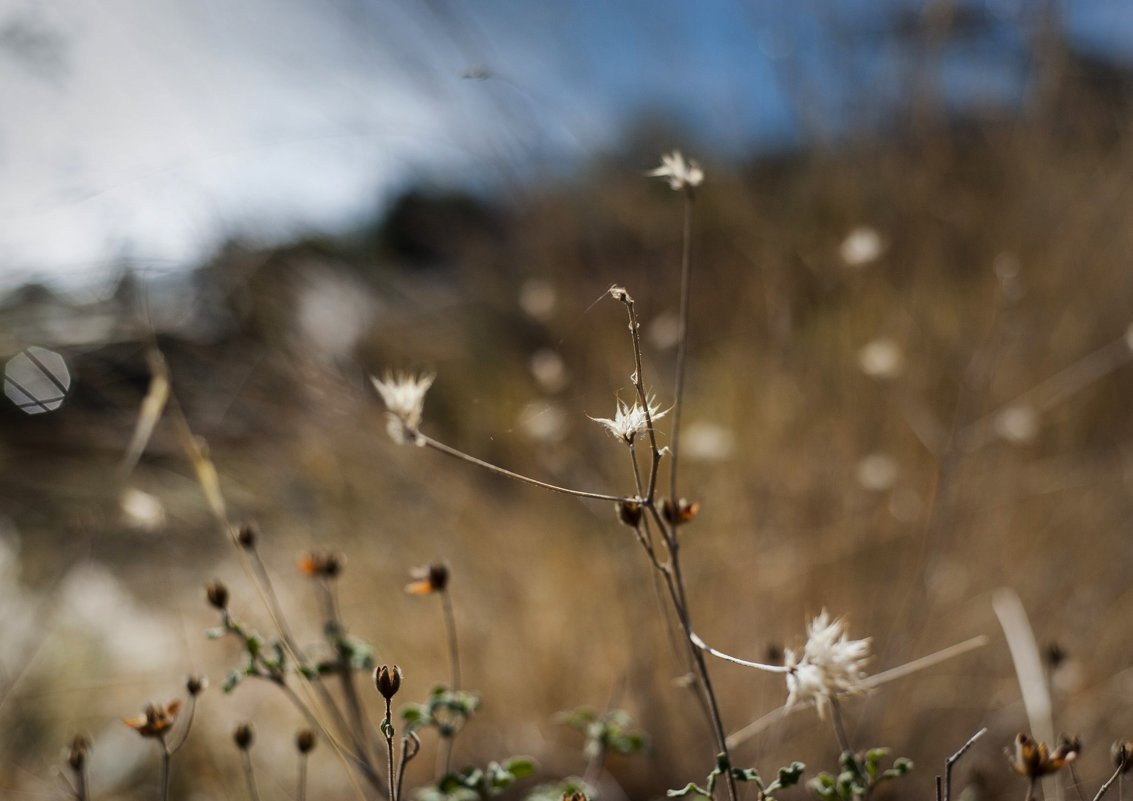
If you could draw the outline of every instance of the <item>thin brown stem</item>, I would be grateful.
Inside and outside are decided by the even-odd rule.
[[[250,801],[259,801],[259,795],[253,767],[249,751],[246,749],[241,749],[244,776],[245,774],[246,785]]]
[[[1099,789],[1093,800],[1098,801],[1106,794],[1115,781],[1119,781],[1126,767],[1126,760],[1122,758],[1114,773]],[[1120,784],[1119,786],[1119,801],[1120,801]]]
[[[965,744],[946,760],[945,786],[944,801],[951,801],[952,771],[954,766],[975,743],[978,740],[987,733],[988,729],[984,727],[974,734]]]
[[[172,753],[163,737],[159,741],[161,752],[160,791],[160,797],[161,801],[168,801],[170,785],[171,771],[171,763]]]
[[[672,425],[670,473],[670,496],[675,502],[677,498],[677,478],[680,430],[680,423],[687,358],[688,327],[691,274],[691,241],[693,198],[692,190],[688,189],[685,195],[682,246],[682,259],[677,351],[675,377],[674,402],[672,413]]]
[[[629,323],[634,361],[634,372],[631,378],[638,397],[638,402],[644,411],[647,433],[650,445],[651,461],[647,491],[644,495],[646,502],[652,505],[655,497],[657,479],[661,457],[661,452],[658,446],[649,400],[644,384],[640,330],[640,325],[637,318],[633,299],[623,287],[611,291],[614,297],[622,302],[626,307]],[[642,489],[636,457],[634,454],[634,469],[638,487],[638,494],[642,495]]]
[[[388,757],[388,784],[390,801],[398,801],[399,794],[395,776],[395,750],[393,741],[394,733],[392,718],[391,700],[387,698],[385,716],[382,728],[387,743]]]
[[[841,708],[837,698],[832,697],[830,700],[832,722],[834,731],[840,748],[843,753],[854,753],[844,726],[841,712]]]
[[[440,442],[420,432],[416,432],[418,441],[424,445],[438,451],[475,465],[500,475],[558,493],[598,500],[613,501],[634,500],[620,496],[582,491],[555,485],[522,475],[485,461]]]
[[[440,592],[446,627],[450,660],[452,688],[453,692],[459,692],[461,688],[461,670],[458,639],[454,609],[450,595],[447,589]]]
[[[396,789],[397,798],[402,798],[402,788],[407,764],[416,756],[420,749],[421,744],[419,738],[416,733],[411,732],[403,737],[401,748],[401,757],[397,777]],[[408,749],[410,743],[414,744],[412,750]]]
[[[298,774],[297,793],[296,797],[298,801],[306,801],[307,780],[308,756],[302,753],[299,758]]]

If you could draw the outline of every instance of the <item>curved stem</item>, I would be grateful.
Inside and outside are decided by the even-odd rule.
[[[172,754],[164,739],[162,737],[159,742],[161,749],[160,795],[161,801],[167,801],[169,794],[171,767],[171,760]]]
[[[749,661],[738,658],[719,651],[709,646],[694,632],[690,632],[689,638],[693,645],[702,650],[720,659],[739,665],[774,673],[786,673],[791,672],[789,668],[785,666],[773,665]]]
[[[483,468],[493,473],[559,493],[578,497],[609,501],[633,500],[621,496],[581,491],[544,482],[506,469],[485,461],[440,442],[420,432],[415,432],[419,442],[425,446]]]
[[[691,237],[693,196],[690,189],[685,195],[682,247],[682,258],[678,336],[678,343],[672,423],[670,477],[670,496],[675,502],[677,498],[677,474],[679,446],[680,422],[687,356],[688,325],[691,272]]]
[[[241,749],[241,753],[243,758],[243,766],[249,798],[253,801],[259,801],[259,796],[257,784],[255,778],[254,771],[249,752],[245,749]]]

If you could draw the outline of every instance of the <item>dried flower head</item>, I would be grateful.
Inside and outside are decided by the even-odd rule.
[[[219,580],[215,580],[205,584],[206,593],[206,597],[210,605],[219,610],[223,611],[226,609],[229,596],[228,590],[225,584]]]
[[[142,714],[129,718],[123,719],[123,723],[137,731],[142,737],[162,738],[173,725],[181,706],[181,700],[174,700],[163,706],[151,703],[146,706]]]
[[[624,442],[628,445],[632,445],[636,436],[647,430],[650,421],[655,421],[667,414],[668,410],[661,410],[655,402],[655,398],[651,396],[647,399],[648,405],[648,414],[640,402],[636,402],[631,406],[618,399],[614,419],[602,418],[589,418],[601,425],[614,437]]]
[[[249,722],[239,723],[233,733],[233,739],[237,747],[242,751],[246,751],[250,749],[254,739],[254,726]]]
[[[410,577],[412,581],[405,586],[406,593],[421,595],[444,592],[447,586],[449,578],[448,566],[441,562],[435,562],[427,566],[415,568],[410,571]]]
[[[239,526],[234,536],[235,541],[241,548],[250,549],[254,547],[258,536],[257,530],[255,525],[251,523],[245,523]]]
[[[303,729],[298,732],[296,736],[296,747],[299,753],[306,755],[313,750],[317,742],[315,734],[311,729]]]
[[[664,519],[672,526],[682,525],[691,522],[700,511],[700,501],[690,501],[685,498],[680,498],[675,501],[667,497],[661,500],[661,512]]]
[[[84,767],[91,744],[90,738],[84,734],[76,734],[72,740],[69,749],[67,762],[72,769],[76,771],[81,771]]]
[[[389,702],[398,691],[400,687],[402,676],[401,669],[396,664],[391,668],[385,665],[382,665],[374,670],[373,677],[375,685],[380,694]]]
[[[1133,767],[1133,741],[1119,739],[1114,742],[1111,747],[1111,757],[1115,768],[1120,769],[1122,773],[1128,773]]]
[[[1036,740],[1024,733],[1018,733],[1014,740],[1014,748],[1006,751],[1011,766],[1016,773],[1033,779],[1054,773],[1075,760],[1082,747],[1078,738],[1070,739],[1063,737],[1058,747],[1052,752],[1046,743]]]
[[[298,562],[299,569],[304,575],[314,578],[325,578],[332,579],[340,576],[345,559],[342,555],[330,552],[312,552],[301,556]]]
[[[661,155],[661,166],[646,173],[646,177],[657,177],[665,179],[669,182],[670,188],[676,191],[685,190],[691,190],[701,184],[704,179],[703,171],[695,160],[686,161],[679,150],[675,150],[671,153]]]
[[[625,500],[616,502],[616,512],[618,520],[629,527],[636,528],[640,523],[644,513],[644,508],[642,504],[634,501]]]
[[[202,675],[194,674],[187,677],[186,682],[186,690],[189,696],[196,697],[207,688],[208,684],[207,678]]]
[[[806,701],[814,701],[820,717],[824,717],[828,703],[838,695],[859,693],[863,690],[864,666],[870,657],[870,639],[849,640],[842,619],[832,620],[824,609],[808,626],[808,637],[801,656],[789,649],[785,651],[785,658],[788,693],[787,706]]]
[[[418,431],[423,409],[425,395],[435,379],[433,374],[414,375],[402,372],[391,373],[387,371],[381,379],[371,376],[371,380],[382,398],[387,408],[387,431],[393,440],[399,444],[425,444]]]

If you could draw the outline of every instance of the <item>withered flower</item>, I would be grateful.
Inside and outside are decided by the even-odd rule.
[[[411,569],[410,574],[411,582],[404,587],[407,593],[420,595],[431,594],[445,591],[449,578],[449,569],[443,562],[435,562],[427,566]]]
[[[235,540],[238,545],[245,549],[251,549],[255,545],[257,538],[257,530],[255,525],[250,522],[240,525],[235,535]]]
[[[391,668],[385,664],[375,669],[373,677],[375,685],[380,694],[389,702],[400,688],[402,673],[400,667],[395,665]]]
[[[684,498],[680,498],[675,502],[669,498],[663,498],[661,505],[661,511],[664,518],[670,525],[675,526],[682,525],[692,521],[700,511],[700,501],[691,502]]]
[[[1112,744],[1111,751],[1111,755],[1113,762],[1115,768],[1120,768],[1122,773],[1128,773],[1133,767],[1133,741],[1119,739]]]
[[[254,737],[254,728],[250,722],[245,722],[238,725],[234,731],[233,735],[233,739],[237,747],[242,751],[247,751],[251,747]]]
[[[1057,748],[1052,752],[1047,744],[1036,740],[1024,733],[1018,733],[1014,740],[1014,751],[1008,750],[1007,755],[1012,768],[1016,773],[1033,779],[1052,774],[1059,770],[1076,759],[1081,748],[1080,740],[1063,737]]]
[[[221,611],[225,610],[227,606],[229,595],[228,589],[224,583],[218,580],[214,580],[205,585],[207,600],[213,607]]]
[[[309,729],[303,729],[298,732],[296,736],[296,748],[300,753],[305,755],[311,752],[314,748],[317,742],[316,737],[313,731]]]
[[[162,738],[173,725],[181,706],[181,701],[176,699],[163,706],[151,703],[146,706],[142,714],[129,718],[124,718],[123,722],[144,737],[157,738]]]
[[[71,743],[67,761],[69,765],[73,770],[78,771],[82,770],[85,765],[86,757],[90,749],[91,741],[87,735],[81,734],[76,734]]]
[[[632,501],[620,501],[616,503],[616,512],[619,521],[624,524],[633,528],[638,526],[642,518],[644,510],[642,504]]]
[[[197,696],[207,688],[208,684],[207,678],[201,675],[194,674],[189,676],[186,681],[186,692],[192,697]]]
[[[332,579],[337,577],[341,574],[344,562],[344,558],[339,554],[328,552],[311,552],[300,557],[298,564],[300,571],[305,575],[313,578],[318,577]]]

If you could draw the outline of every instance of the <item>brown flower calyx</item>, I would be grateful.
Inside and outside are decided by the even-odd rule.
[[[313,750],[317,742],[316,736],[312,730],[308,729],[303,729],[298,732],[296,736],[296,747],[300,754],[306,755]]]
[[[86,734],[76,734],[72,740],[70,745],[67,762],[72,769],[76,771],[81,771],[85,764],[87,755],[91,746],[91,740]]]
[[[238,725],[235,729],[233,735],[233,739],[237,747],[242,751],[246,751],[250,749],[254,739],[254,726],[249,722],[245,722]]]
[[[136,731],[143,737],[162,738],[173,725],[181,706],[181,700],[174,700],[163,706],[151,703],[146,706],[142,714],[129,718],[124,718],[122,722]]]
[[[244,549],[249,550],[255,547],[256,542],[258,538],[258,530],[254,523],[244,523],[239,526],[235,532],[234,539],[237,545]]]
[[[644,508],[642,504],[635,501],[625,500],[616,502],[616,512],[618,520],[629,527],[636,528],[640,523],[644,513]]]
[[[695,518],[700,509],[700,501],[690,501],[684,498],[680,498],[674,502],[671,498],[663,498],[661,504],[662,517],[672,526],[676,527],[690,522]]]
[[[202,675],[194,674],[188,677],[186,681],[186,691],[190,697],[196,697],[207,688],[208,684],[207,678]]]
[[[222,611],[226,610],[229,597],[229,592],[225,584],[218,580],[214,580],[205,585],[206,597],[210,605],[218,610]]]
[[[442,562],[435,562],[426,566],[412,569],[410,573],[411,582],[405,586],[405,592],[412,594],[422,595],[445,592],[449,579],[449,568]]]
[[[1133,767],[1133,741],[1120,739],[1115,741],[1111,747],[1111,756],[1115,769],[1120,769],[1123,774],[1129,772]]]
[[[1063,736],[1057,748],[1052,751],[1046,743],[1036,740],[1024,733],[1018,733],[1014,740],[1014,750],[1008,750],[1007,755],[1011,766],[1016,773],[1033,779],[1052,774],[1074,761],[1081,750],[1081,741],[1077,738],[1068,738]]]
[[[341,554],[329,552],[311,552],[300,557],[298,564],[300,570],[304,575],[314,578],[323,578],[332,579],[336,578],[341,574],[345,560]]]
[[[375,685],[379,693],[388,701],[392,700],[400,688],[402,677],[402,673],[400,667],[395,665],[391,668],[385,664],[375,669],[373,676]]]

